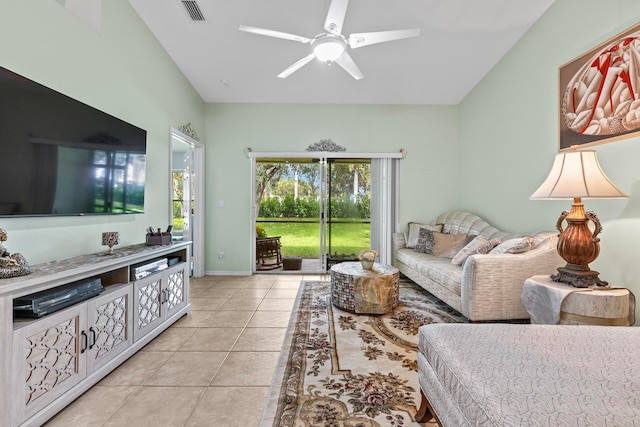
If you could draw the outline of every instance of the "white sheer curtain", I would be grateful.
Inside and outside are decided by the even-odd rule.
[[[371,247],[380,253],[378,262],[391,265],[392,261],[392,235],[398,227],[397,223],[398,219],[399,202],[398,198],[399,192],[399,158],[372,158],[371,163],[371,198],[370,202],[371,220]]]

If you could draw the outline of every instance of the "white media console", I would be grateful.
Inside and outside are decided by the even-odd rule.
[[[189,291],[190,242],[158,246],[135,245],[114,250],[113,255],[93,254],[44,263],[32,266],[33,273],[27,276],[0,280],[0,424],[7,427],[22,426],[39,426],[95,384],[182,316],[190,312]],[[99,277],[105,290],[99,295],[38,319],[14,319],[13,308],[14,299],[81,280]],[[171,259],[174,264],[139,279],[132,278],[132,272],[137,265],[153,261],[159,258]]]

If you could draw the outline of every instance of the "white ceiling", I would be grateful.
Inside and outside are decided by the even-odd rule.
[[[330,0],[195,0],[206,20],[198,22],[191,20],[180,0],[128,0],[205,102],[220,103],[303,103],[326,104],[406,104],[457,105],[545,11],[555,0],[350,0],[342,34],[412,28],[418,28],[422,31],[419,37],[367,46],[348,51],[364,75],[358,82],[336,64],[330,66],[315,60],[285,79],[275,77],[283,70],[310,53],[310,45],[291,41],[241,32],[237,29],[241,24],[285,32],[309,38],[324,32],[323,27]]]

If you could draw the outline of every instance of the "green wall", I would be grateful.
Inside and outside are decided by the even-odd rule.
[[[98,35],[70,14],[54,0],[25,0],[0,2],[0,66],[6,68],[142,128],[148,131],[147,182],[145,214],[137,215],[93,217],[20,218],[0,219],[0,227],[6,229],[10,239],[4,244],[10,252],[21,252],[31,264],[83,254],[102,251],[101,236],[102,231],[120,231],[120,245],[143,242],[147,226],[166,227],[169,220],[169,175],[169,127],[182,125],[191,122],[202,134],[204,103],[152,35],[126,0],[103,0],[102,32]],[[12,177],[2,176],[6,186]]]
[[[553,229],[561,211],[570,208],[570,201],[529,201],[529,197],[547,176],[558,148],[558,68],[611,37],[640,22],[640,3],[636,0],[613,0],[606,2],[591,0],[557,0],[546,13],[459,106],[460,125],[459,190],[459,207],[477,212],[495,225],[508,230]],[[603,170],[616,185],[632,197],[624,200],[584,200],[585,208],[596,212],[603,225],[600,256],[590,267],[601,272],[600,277],[616,287],[627,287],[640,296],[640,253],[636,246],[640,233],[640,137],[595,146]]]
[[[247,147],[255,151],[304,151],[310,145],[322,139],[329,139],[353,152],[396,152],[402,149],[407,150],[407,157],[401,161],[401,196],[400,223],[405,224],[411,220],[431,221],[443,208],[455,205],[457,144],[457,107],[360,105],[209,104],[206,108],[206,195],[207,213],[205,270],[209,272],[249,273],[254,259],[250,252],[251,239],[250,162],[243,152]],[[225,251],[225,260],[218,260],[214,254]],[[224,201],[224,207],[220,207],[220,200]]]
[[[476,212],[501,229],[516,231],[553,228],[559,212],[570,207],[566,201],[531,201],[527,199],[547,175],[557,150],[557,67],[640,21],[640,4],[635,0],[612,0],[605,4],[594,0],[558,0],[459,106],[283,105],[255,104],[205,104],[125,0],[103,1],[102,34],[96,34],[52,0],[4,1],[0,5],[0,65],[147,130],[149,147],[146,214],[126,216],[0,219],[0,226],[9,232],[8,250],[23,253],[32,264],[100,250],[101,231],[121,231],[121,245],[141,242],[147,225],[162,226],[168,222],[168,187],[169,127],[191,122],[200,135],[206,136],[206,272],[249,273],[253,260],[249,250],[251,244],[250,163],[243,152],[248,146],[255,151],[304,151],[308,145],[329,138],[353,152],[408,150],[401,169],[401,225],[411,220],[428,221],[445,209],[458,208]],[[610,284],[640,292],[640,254],[633,246],[640,236],[640,137],[595,146],[606,174],[632,198],[625,200],[586,200],[586,208],[597,212],[604,225],[599,259],[592,264]],[[224,250],[224,261],[214,256]]]

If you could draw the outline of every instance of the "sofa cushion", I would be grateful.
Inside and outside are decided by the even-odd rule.
[[[437,256],[447,258],[452,258],[464,247],[477,236],[468,236],[465,234],[454,234],[434,233],[435,246],[432,252],[434,256]]]
[[[530,250],[532,247],[533,238],[526,236],[524,237],[511,239],[507,240],[500,244],[490,251],[490,254],[500,254],[509,253],[513,254],[526,252]]]
[[[434,234],[435,232],[425,227],[421,227],[420,230],[418,240],[414,248],[415,253],[416,252],[430,254],[432,254],[433,250],[435,246],[435,238]]]
[[[490,253],[491,250],[502,243],[499,239],[491,239],[484,244],[478,247],[476,251],[477,254],[486,254]]]
[[[441,232],[443,225],[441,224],[423,224],[415,222],[410,222],[408,226],[408,234],[406,240],[405,248],[415,248],[418,241],[419,237],[420,228],[425,228],[432,231]]]
[[[414,250],[405,248],[397,251],[395,255],[395,260],[401,263],[447,289],[457,295],[461,295],[462,267],[451,264],[448,258],[439,257],[429,254],[415,252]]]
[[[538,232],[533,235],[532,249],[541,248],[553,247],[557,244],[558,236],[558,232],[546,231]]]
[[[477,254],[486,254],[490,252],[493,248],[499,245],[501,241],[497,239],[488,240],[481,236],[477,236],[472,240],[455,255],[451,261],[452,264],[457,265],[463,265],[467,258],[472,255]]]

